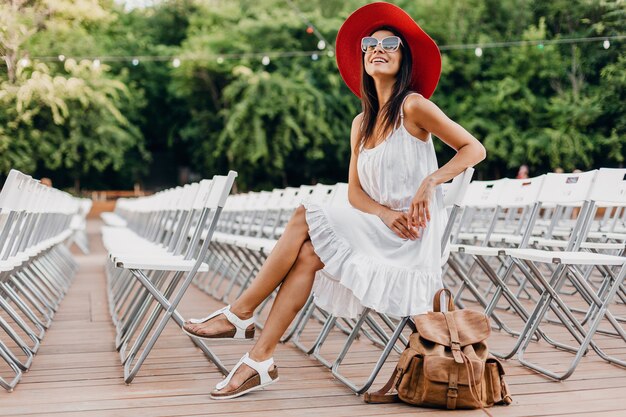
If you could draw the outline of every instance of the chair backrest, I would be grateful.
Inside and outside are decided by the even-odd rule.
[[[503,191],[506,189],[508,180],[510,179],[504,178],[503,179],[488,181],[472,181],[468,186],[461,204],[462,206],[479,207],[477,208],[496,207],[498,204],[499,198]]]
[[[501,207],[519,207],[531,205],[537,201],[539,193],[542,187],[545,175],[542,175],[537,177],[525,179],[509,179],[501,193],[498,200],[498,205]]]
[[[335,186],[335,191],[332,198],[330,202],[331,205],[337,207],[352,207],[349,201],[348,196],[348,183],[337,183]]]
[[[601,205],[617,205],[619,206],[626,205],[626,168],[602,168],[597,171],[597,175],[589,193],[589,199]]]
[[[470,167],[455,177],[447,188],[444,198],[444,207],[460,206],[464,198],[474,172],[474,169]]]
[[[598,170],[578,173],[548,173],[545,178],[542,186],[537,198],[541,203],[556,204],[563,206],[574,205],[579,205],[587,199]]]
[[[225,176],[217,175],[213,177],[211,189],[205,204],[205,207],[211,209],[223,208],[230,193],[234,181],[237,176],[237,172],[233,171],[231,171]]]
[[[19,210],[20,202],[26,195],[23,191],[31,177],[13,169],[9,173],[0,193],[0,209],[3,211],[15,211]]]
[[[323,204],[331,201],[336,189],[336,186],[330,185],[320,184],[316,184],[312,190],[306,198],[302,198],[301,200],[303,203],[308,202]]]
[[[449,251],[447,250],[450,240],[458,212],[467,191],[475,169],[469,167],[461,173],[454,177],[449,186],[447,186],[445,197],[443,197],[444,207],[451,208],[445,228],[442,235],[441,245],[442,263],[445,263]]]

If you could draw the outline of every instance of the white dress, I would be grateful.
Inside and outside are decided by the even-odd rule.
[[[337,207],[305,203],[306,215],[310,238],[316,254],[324,264],[324,268],[316,273],[313,288],[315,303],[325,310],[339,317],[356,318],[364,306],[395,317],[420,314],[432,309],[432,300],[436,291],[442,287],[442,264],[447,259],[448,249],[442,255],[441,242],[447,219],[441,186],[437,186],[430,204],[431,221],[426,226],[420,238],[413,240],[401,238],[388,228],[380,218],[351,207]],[[438,169],[437,161],[431,135],[426,142],[416,138],[404,128],[402,105],[400,121],[384,142],[371,149],[361,148],[358,158],[358,175],[363,190],[374,200],[395,210],[408,212],[408,208],[423,179]]]

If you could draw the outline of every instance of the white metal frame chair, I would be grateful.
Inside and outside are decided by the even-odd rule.
[[[131,285],[139,283],[128,311],[133,311],[125,327],[134,337],[125,336],[124,346],[132,346],[122,356],[125,383],[130,383],[137,374],[169,320],[173,320],[181,327],[185,322],[176,308],[198,271],[209,269],[205,262],[208,255],[211,238],[236,176],[233,170],[226,176],[216,176],[211,180],[203,180],[197,185],[188,187],[188,191],[178,196],[179,200],[165,210],[156,210],[150,214],[149,206],[145,209],[149,214],[130,216],[124,219],[143,235],[151,237],[153,241],[143,238],[145,247],[152,247],[152,254],[144,255],[127,251],[122,245],[122,251],[109,247],[112,269],[119,269],[123,272],[111,276],[110,287],[114,287],[113,296],[122,292]],[[191,338],[223,373],[228,372],[217,356],[200,340]],[[155,304],[151,314],[144,323],[143,318],[151,304]],[[205,239],[201,240],[202,232],[206,233]],[[119,303],[121,299],[115,299],[113,303]],[[119,284],[120,280],[128,281]]]
[[[72,234],[71,221],[78,214],[82,201],[56,189],[43,186],[36,180],[15,170],[11,170],[0,194],[0,333],[9,337],[0,342],[0,356],[14,372],[14,376],[8,381],[0,376],[0,386],[11,391],[20,380],[22,372],[29,369],[61,300],[69,288],[77,267],[66,245]]]
[[[330,362],[320,355],[320,351],[331,330],[336,326],[337,318],[333,314],[329,314],[313,346],[309,351],[320,362],[331,369],[332,375],[357,394],[363,394],[373,383],[392,350],[397,349],[397,341],[403,341],[402,332],[407,325],[414,330],[414,326],[410,317],[402,317],[397,321],[384,314],[376,312],[368,308],[364,308],[356,321],[350,327],[347,339],[334,361]],[[362,385],[358,385],[347,376],[341,373],[339,369],[350,348],[359,335],[364,332],[363,326],[366,322],[374,335],[365,335],[376,345],[382,346],[383,350],[368,378]],[[474,170],[469,168],[462,173],[455,177],[446,191],[444,198],[444,205],[451,208],[449,215],[449,220],[443,233],[441,245],[442,252],[446,251],[454,222],[456,218],[460,204],[471,180]],[[382,322],[392,330],[391,335],[387,334],[381,326],[370,316],[375,312]],[[308,320],[302,320],[297,334],[301,334]],[[293,342],[298,341],[297,336]]]

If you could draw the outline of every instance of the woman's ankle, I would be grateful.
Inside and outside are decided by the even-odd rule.
[[[249,357],[253,360],[257,362],[261,362],[266,360],[272,357],[274,352],[274,349],[259,347],[255,346],[254,348],[249,351]]]
[[[229,310],[234,314],[240,319],[244,320],[248,319],[252,317],[254,313],[254,309],[250,309],[243,306],[239,305],[235,302],[230,306]]]

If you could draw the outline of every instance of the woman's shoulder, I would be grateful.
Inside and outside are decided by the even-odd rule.
[[[418,92],[410,92],[405,96],[404,103],[404,108],[405,110],[423,106],[430,102],[430,100],[426,98]]]
[[[431,114],[439,108],[431,101],[431,100],[416,92],[413,92],[408,95],[404,101],[403,108],[403,112],[409,119],[413,120],[417,123],[421,118],[426,117]]]

